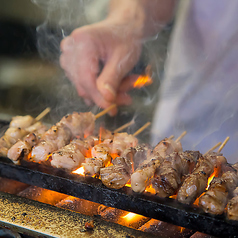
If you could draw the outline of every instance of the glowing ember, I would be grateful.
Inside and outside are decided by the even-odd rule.
[[[136,222],[142,218],[143,218],[143,216],[133,213],[128,213],[128,214],[122,217],[122,218],[126,220],[126,222],[133,222],[131,221]]]
[[[145,190],[145,192],[148,192],[152,194],[156,194],[156,192],[154,188],[153,189],[152,185],[149,185]]]
[[[142,88],[143,86],[147,86],[153,83],[153,81],[150,76],[146,75],[140,75],[139,77],[135,82],[133,86],[135,88]]]
[[[181,234],[185,229],[184,227],[179,227],[180,231]]]
[[[176,199],[177,198],[177,194],[175,195],[169,196],[169,198]]]
[[[85,170],[83,166],[81,166],[81,167],[77,169],[74,171],[72,171],[72,173],[81,175],[85,175]]]

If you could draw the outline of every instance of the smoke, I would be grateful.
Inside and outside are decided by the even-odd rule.
[[[32,2],[42,9],[46,15],[46,19],[41,25],[37,27],[37,46],[40,56],[44,59],[58,63],[58,59],[60,54],[60,44],[61,40],[72,32],[72,30],[88,23],[85,17],[85,0],[32,0]]]

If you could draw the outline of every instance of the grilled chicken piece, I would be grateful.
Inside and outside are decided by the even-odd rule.
[[[199,204],[205,212],[214,214],[219,215],[217,214],[222,214],[224,211],[229,197],[238,184],[238,178],[237,171],[228,164],[226,164],[222,166],[223,175],[219,178],[213,178],[208,190],[206,191],[204,195],[200,197],[199,202]]]
[[[27,115],[25,116],[17,116],[13,117],[10,123],[9,127],[17,128],[21,128],[24,129],[31,126],[32,125],[37,121],[32,117],[33,116]]]
[[[187,204],[190,204],[194,202],[198,196],[200,196],[205,190],[207,185],[207,181],[209,177],[212,173],[214,169],[214,167],[220,167],[221,165],[222,164],[227,163],[226,159],[220,154],[213,152],[203,157],[201,156],[199,159],[197,164],[195,168],[191,174],[187,176],[178,192],[177,198],[179,202]]]
[[[100,136],[100,140],[103,141],[107,139],[111,139],[112,140],[114,136],[114,132],[113,134],[110,130],[108,130],[102,127],[100,127],[100,131],[99,132]]]
[[[183,151],[182,146],[180,142],[175,142],[175,141],[171,139],[165,138],[156,145],[153,151],[153,154],[158,154],[164,158],[168,155],[169,155],[174,152],[181,152]]]
[[[159,168],[156,170],[154,178],[152,180],[152,185],[160,197],[168,197],[175,194],[182,182],[182,177],[187,174],[193,170],[197,161],[197,159],[202,155],[197,151],[186,151],[184,152],[175,152],[166,157]]]
[[[75,139],[69,144],[63,147],[57,151],[53,152],[51,158],[51,165],[58,168],[63,168],[72,171],[76,169],[81,166],[82,163],[85,159],[87,148],[85,142],[79,139]]]
[[[58,148],[55,142],[53,141],[48,141],[42,140],[35,146],[34,146],[31,152],[31,156],[30,160],[36,162],[46,161],[48,157],[52,152],[57,150]]]
[[[233,192],[233,198],[228,202],[227,209],[227,217],[232,220],[238,220],[238,187],[236,187],[236,188]]]
[[[121,188],[129,181],[130,177],[130,173],[131,169],[130,166],[125,159],[121,157],[118,157],[113,160],[113,165],[108,167],[102,168],[100,170],[100,174],[102,182],[104,185],[110,188],[119,189]]]
[[[30,152],[33,146],[34,146],[38,143],[39,139],[37,135],[34,133],[30,133],[22,140],[20,140],[13,145],[8,151],[7,155],[9,159],[11,159],[14,163],[18,163],[20,159],[26,157]]]
[[[56,126],[52,126],[42,137],[40,143],[33,147],[31,154],[31,160],[35,161],[36,162],[44,161],[47,159],[48,155],[64,146],[70,142],[71,137],[71,133],[67,127],[63,124],[57,122]]]
[[[101,159],[105,165],[106,164],[110,161],[111,161],[111,157],[110,155],[111,149],[109,145],[110,144],[102,143],[100,144],[99,144],[93,147],[91,151],[92,157],[96,158],[97,159]]]
[[[25,131],[32,132],[27,135],[21,140],[19,140],[8,150],[7,154],[8,158],[12,160],[15,163],[19,163],[19,160],[22,158],[26,158],[29,154],[31,151],[32,147],[39,143],[40,137],[46,132],[47,128],[47,127],[40,122],[38,122],[33,125],[25,129],[27,130]]]
[[[94,129],[95,125],[95,115],[90,112],[81,113],[73,112],[74,113],[65,116],[61,119],[60,123],[62,123],[69,128],[73,136],[74,137],[78,137],[83,138],[93,134]]]
[[[5,140],[6,140],[12,145],[16,143],[19,139],[21,139],[28,134],[28,131],[24,130],[26,129],[19,128],[15,128],[11,127],[6,130],[8,131],[6,131],[4,136]]]
[[[112,157],[111,159],[110,152],[111,152],[110,143],[111,140],[110,139],[104,143],[99,144],[93,147],[91,151],[91,154],[93,158],[86,158],[85,163],[82,163],[85,169],[85,173],[86,175],[90,175],[92,176],[99,173],[100,168],[102,168],[110,162],[111,162]]]
[[[54,126],[53,126],[47,131],[45,133],[42,137],[42,140],[49,141],[51,141],[55,143],[58,149],[64,146],[69,143],[72,138],[72,135],[69,129],[65,125],[61,123],[58,123]]]
[[[137,169],[140,164],[144,162],[147,158],[151,157],[151,155],[152,147],[146,144],[142,144],[140,145],[136,145],[138,146],[134,147],[134,153],[132,158],[133,158],[134,172]]]
[[[86,158],[85,161],[85,163],[82,163],[83,166],[85,170],[85,175],[91,175],[91,176],[95,175],[99,175],[100,171],[100,169],[104,167],[106,165],[103,162],[103,160],[95,158]]]
[[[156,170],[161,164],[163,160],[163,158],[159,155],[157,154],[146,160],[141,164],[131,176],[131,186],[133,191],[136,192],[142,193],[149,184],[151,178],[154,174]]]
[[[0,155],[3,156],[7,156],[8,150],[11,146],[15,144],[18,140],[23,138],[26,135],[31,132],[32,132],[30,127],[36,122],[34,118],[28,115],[26,116],[19,116],[13,117],[11,122],[10,123],[9,127],[5,133],[4,136],[1,137],[0,142]]]
[[[123,141],[127,144],[127,148],[130,147],[134,147],[136,146],[138,142],[137,138],[130,134],[126,133],[115,133],[113,139],[114,144],[117,141]]]
[[[7,156],[8,150],[11,146],[10,142],[7,142],[9,141],[5,139],[4,136],[0,138],[0,156]]]
[[[87,145],[87,146],[91,148],[94,147],[94,146],[99,144],[99,137],[98,137],[91,135],[87,137],[84,141]]]
[[[33,133],[37,134],[38,137],[40,137],[47,131],[47,127],[41,122],[39,121],[35,123],[29,127],[26,128],[26,131],[29,133]]]
[[[134,136],[127,133],[115,133],[113,139],[112,139],[110,144],[111,148],[111,153],[116,154],[118,154],[120,157],[122,154],[127,148],[134,147],[137,145],[138,141]]]

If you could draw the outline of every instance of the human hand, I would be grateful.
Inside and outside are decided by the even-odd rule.
[[[93,102],[102,108],[106,108],[113,103],[120,105],[126,105],[131,103],[131,99],[127,92],[130,88],[131,82],[134,80],[133,77],[125,77],[137,62],[141,51],[141,42],[140,38],[133,34],[133,30],[128,26],[113,23],[113,21],[105,20],[99,23],[79,28],[73,31],[71,35],[62,40],[61,45],[62,54],[60,58],[61,67],[64,69],[67,76],[75,85],[79,95],[84,98],[87,104]],[[100,73],[100,62],[102,62],[104,66]],[[109,114],[116,114],[116,109]]]

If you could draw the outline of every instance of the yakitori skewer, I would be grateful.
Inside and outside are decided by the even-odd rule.
[[[175,142],[179,142],[187,133],[187,131],[186,131],[182,132],[182,133],[175,141]]]
[[[229,136],[227,137],[226,138],[219,148],[218,151],[219,152],[221,152],[224,147],[229,140],[231,138]]]
[[[207,184],[208,179],[214,171],[215,167],[219,171],[223,165],[227,163],[227,161],[225,157],[220,154],[221,149],[218,153],[212,151],[213,148],[209,150],[206,154],[200,157],[192,173],[188,175],[179,190],[177,196],[178,201],[182,203],[189,204],[193,203],[196,199],[198,197],[206,190]],[[220,145],[216,146],[217,147]]]
[[[52,108],[48,107],[40,113],[35,119],[37,121],[41,120],[41,119],[49,113],[51,109]]]
[[[104,115],[111,110],[117,106],[116,104],[112,104],[112,105],[105,109],[99,113],[95,115],[96,120],[97,119],[102,116]]]
[[[50,108],[47,108],[35,118],[31,117],[30,115],[22,116],[17,116],[13,117],[10,123],[9,127],[2,138],[1,139],[0,148],[5,147],[9,149],[12,145],[16,143],[18,139],[21,139],[26,135],[39,128],[42,124],[38,121],[41,119],[49,112]]]
[[[169,137],[168,138],[168,139],[172,139],[176,136],[172,135]]]
[[[136,122],[133,120],[123,125],[115,130],[114,129],[114,133],[117,133],[132,125]]]
[[[148,122],[144,125],[133,134],[133,136],[137,136],[139,134],[144,130],[151,125],[151,122]]]
[[[206,155],[211,152],[215,150],[217,148],[222,144],[222,142],[218,142],[217,144],[210,149],[205,153],[203,154]]]

